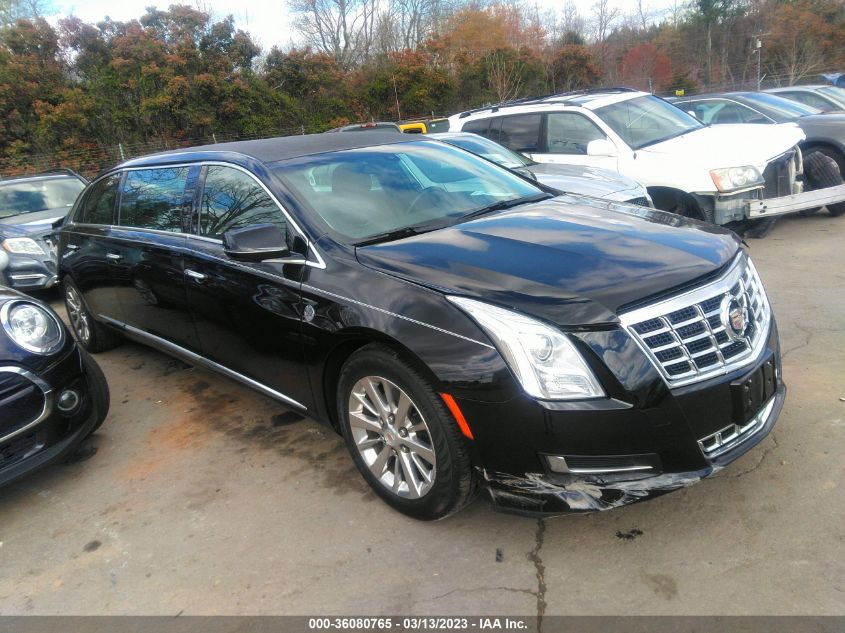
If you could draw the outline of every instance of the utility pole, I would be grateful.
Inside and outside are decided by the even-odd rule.
[[[395,74],[392,75],[394,91],[396,105],[397,111],[397,116],[398,120],[401,120],[401,116],[398,96],[398,92],[396,83]]]
[[[771,34],[769,33],[759,33],[754,35],[754,51],[751,53],[757,55],[757,92],[761,90],[762,81],[763,77],[761,73],[762,65],[762,38]]]

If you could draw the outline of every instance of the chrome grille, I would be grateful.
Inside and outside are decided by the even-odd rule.
[[[751,362],[759,355],[768,334],[771,311],[763,286],[750,259],[741,253],[725,275],[715,281],[675,297],[621,315],[622,323],[652,361],[670,386],[681,386],[726,373]],[[745,327],[741,329],[738,313],[744,317]],[[731,325],[732,314],[738,320]]]
[[[53,392],[50,386],[30,371],[16,366],[0,366],[0,409],[3,413],[3,417],[0,421],[0,443],[22,434],[47,418],[53,407]]]

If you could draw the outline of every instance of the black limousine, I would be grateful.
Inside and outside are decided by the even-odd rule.
[[[746,453],[772,429],[785,398],[775,321],[760,278],[734,233],[654,210],[572,195],[555,196],[541,186],[460,149],[433,140],[374,132],[370,134],[328,134],[220,144],[136,158],[98,177],[82,194],[59,232],[59,271],[72,324],[81,343],[94,352],[112,347],[124,336],[229,376],[340,431],[362,476],[389,505],[417,519],[437,519],[461,509],[483,488],[500,509],[536,515],[609,509],[692,484]]]

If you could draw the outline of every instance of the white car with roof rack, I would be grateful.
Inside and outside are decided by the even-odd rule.
[[[596,166],[614,170],[645,185],[657,208],[722,225],[746,219],[765,218],[809,209],[845,200],[845,185],[805,192],[802,179],[803,163],[798,144],[805,136],[797,125],[758,126],[754,125],[708,126],[661,98],[625,87],[585,91],[517,101],[464,112],[450,117],[450,131],[471,132],[486,136],[539,162]]]

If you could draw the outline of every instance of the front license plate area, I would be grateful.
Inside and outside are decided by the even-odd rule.
[[[742,378],[731,383],[731,390],[733,405],[733,422],[741,426],[753,417],[775,394],[777,390],[777,380],[774,357],[770,356],[767,360]]]

